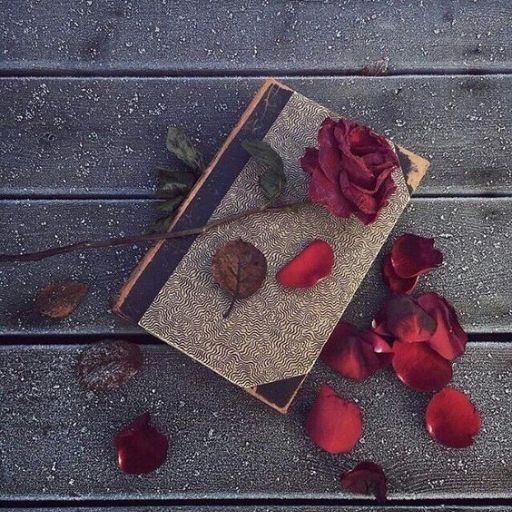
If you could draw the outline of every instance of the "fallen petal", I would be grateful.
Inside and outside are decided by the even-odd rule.
[[[349,378],[360,381],[371,376],[390,362],[391,349],[385,340],[371,330],[361,334],[353,325],[340,320],[325,345],[320,357],[323,361],[343,376]]]
[[[312,242],[280,270],[278,272],[276,276],[277,281],[283,286],[289,288],[305,288],[312,287],[331,273],[334,262],[334,253],[330,245],[323,240],[316,239]]]
[[[119,467],[123,472],[130,474],[143,474],[151,472],[155,470],[163,464],[167,457],[168,445],[168,438],[150,425],[150,415],[147,411],[146,413],[136,418],[132,423],[128,425],[116,435],[114,442],[117,453],[117,459]]]
[[[452,361],[461,355],[465,352],[468,336],[460,325],[454,308],[448,301],[436,293],[432,292],[419,296],[417,302],[436,322],[437,327],[431,336],[428,342],[430,346],[444,358]]]
[[[414,234],[406,233],[397,238],[393,244],[391,251],[391,263],[395,272],[399,277],[406,278],[414,277],[427,272],[443,263],[443,256],[441,252],[434,248],[434,239],[422,237]]]
[[[417,284],[419,276],[416,276],[408,278],[403,278],[399,276],[396,273],[391,262],[391,255],[387,254],[382,261],[382,272],[383,280],[392,292],[398,294],[409,294],[413,292]]]
[[[450,381],[452,377],[452,367],[451,362],[442,357],[425,343],[411,343],[395,342],[393,346],[394,352],[392,362],[393,367],[399,379],[408,386],[420,392],[438,391],[447,385]]]
[[[329,453],[337,454],[351,451],[359,440],[362,432],[362,418],[360,409],[358,405],[337,395],[333,389],[324,384],[320,388],[318,396],[310,412],[306,422],[306,432],[315,444]]]
[[[359,494],[373,494],[376,498],[378,503],[382,503],[386,501],[387,487],[387,480],[381,465],[366,461],[360,463],[351,470],[341,475],[340,480],[342,486],[346,489]]]
[[[434,396],[430,401],[426,410],[426,426],[429,433],[433,439],[448,447],[455,448],[464,448],[473,444],[475,436],[480,432],[481,424],[481,417],[474,405],[464,393],[452,388],[445,388]]]
[[[436,328],[436,321],[430,316],[408,296],[403,295],[401,296],[393,296],[385,301],[376,316],[373,323],[374,330],[379,334],[383,336],[391,336],[400,341],[409,342],[419,342],[429,340]]]

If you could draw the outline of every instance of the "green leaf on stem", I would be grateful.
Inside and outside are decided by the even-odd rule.
[[[275,201],[281,194],[286,184],[286,176],[284,172],[284,165],[281,157],[269,144],[263,141],[251,140],[244,140],[241,144],[244,149],[248,152],[265,171],[260,176],[259,183],[266,198],[271,202]]]
[[[169,127],[166,141],[167,149],[190,168],[198,174],[202,172],[205,168],[203,154],[194,147],[191,139],[186,135],[184,131],[176,127]]]

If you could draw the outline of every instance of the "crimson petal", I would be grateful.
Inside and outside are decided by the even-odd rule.
[[[384,303],[374,319],[373,326],[378,335],[395,337],[397,340],[411,343],[425,341],[429,340],[436,328],[436,321],[430,316],[409,297],[404,295],[402,296],[393,296]]]
[[[377,464],[367,461],[360,463],[351,470],[342,474],[340,480],[342,486],[347,489],[355,493],[364,494],[373,494],[376,498],[378,503],[382,503],[386,501],[387,487],[387,479],[381,466]]]
[[[430,401],[426,410],[426,426],[429,433],[433,439],[448,447],[457,448],[464,448],[473,444],[475,436],[480,432],[481,424],[481,417],[474,405],[464,393],[452,388],[445,388],[434,396]]]
[[[304,249],[277,272],[276,277],[277,281],[283,286],[289,288],[305,288],[312,287],[331,273],[334,263],[334,253],[331,247],[326,241],[317,239],[312,242]]]
[[[391,261],[394,271],[399,277],[406,278],[414,277],[427,272],[443,263],[443,256],[441,252],[434,248],[434,239],[422,237],[414,234],[406,233],[397,238],[393,244],[391,251]]]
[[[393,346],[393,356],[392,365],[399,379],[408,386],[420,392],[437,391],[446,386],[450,381],[452,377],[452,367],[451,363],[442,357],[425,343],[408,343],[396,342]]]
[[[391,255],[387,254],[382,261],[382,273],[383,279],[386,284],[393,293],[402,294],[408,294],[412,293],[416,286],[419,278],[419,276],[408,278],[403,278],[399,276],[396,273],[391,262]]]
[[[117,459],[119,467],[123,472],[130,474],[143,474],[151,472],[155,470],[163,464],[167,457],[168,445],[168,438],[150,425],[150,415],[147,411],[146,413],[136,418],[132,423],[128,425],[116,435],[114,442],[115,447],[117,451]]]
[[[362,431],[362,415],[358,405],[337,395],[334,390],[324,383],[320,388],[318,396],[310,412],[305,425],[307,433],[314,443],[327,452],[335,454],[348,452],[352,450],[360,438]]]
[[[468,336],[460,325],[454,308],[448,301],[436,293],[432,292],[422,295],[417,298],[417,302],[431,317],[435,319],[437,326],[428,342],[431,347],[447,360],[454,360],[465,352]]]
[[[371,376],[391,361],[391,349],[385,340],[372,331],[361,333],[352,325],[341,320],[334,329],[321,354],[321,360],[345,377],[360,381]]]

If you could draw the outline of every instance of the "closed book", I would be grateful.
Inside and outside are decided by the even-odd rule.
[[[306,147],[315,147],[318,128],[326,117],[341,117],[312,100],[270,78],[261,87],[237,124],[179,209],[169,229],[175,231],[193,229],[224,218],[263,207],[267,201],[259,184],[262,169],[242,146],[243,140],[264,140],[282,156],[287,181],[280,203],[299,205],[293,208],[273,208],[220,225],[201,234],[161,241],[149,250],[119,294],[113,310],[137,324],[151,334],[186,354],[279,411],[285,413],[326,342],[429,166],[427,160],[399,146],[395,146],[401,166],[392,173],[397,188],[375,223],[365,225],[355,217],[342,218],[332,215],[324,208],[307,200],[310,176],[300,167],[300,160]],[[227,242],[240,238],[254,245],[266,255],[268,272],[261,289],[251,297],[238,301],[227,319],[222,316],[232,299],[214,280],[210,265],[215,252]],[[318,238],[327,241],[334,249],[335,261],[331,276],[312,287],[305,289],[284,289],[276,279],[277,271],[311,241]]]

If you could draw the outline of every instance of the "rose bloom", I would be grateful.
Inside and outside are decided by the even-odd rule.
[[[388,204],[390,196],[397,189],[391,174],[399,167],[398,157],[392,145],[386,138],[351,120],[345,119],[335,120],[327,117],[323,122],[318,133],[318,148],[307,148],[301,160],[301,167],[311,175],[309,190],[309,196],[312,201],[325,207],[335,216],[348,218],[352,213],[366,225],[376,221],[382,208]]]

